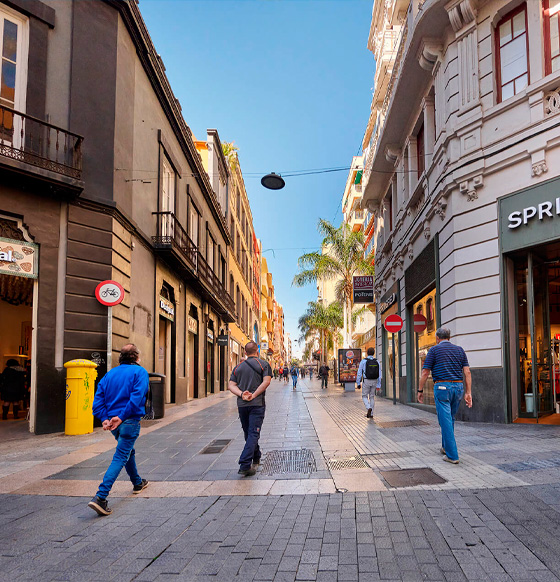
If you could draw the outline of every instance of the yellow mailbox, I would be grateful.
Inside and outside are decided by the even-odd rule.
[[[92,433],[94,420],[92,410],[94,395],[95,380],[97,376],[97,364],[91,361],[83,359],[76,359],[63,364],[67,370],[66,391],[66,402],[65,435],[78,435]]]

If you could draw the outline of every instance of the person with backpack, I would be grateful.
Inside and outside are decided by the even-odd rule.
[[[283,373],[284,383],[287,384],[288,384],[289,369],[287,365],[285,365],[283,369]]]
[[[362,360],[359,365],[356,382],[358,385],[362,385],[362,398],[367,410],[366,418],[372,418],[373,414],[375,389],[381,389],[381,366],[378,360],[374,358],[375,350],[372,346],[367,349],[367,357]]]
[[[258,358],[258,345],[253,341],[246,343],[245,350],[247,358],[233,369],[227,389],[237,396],[238,412],[245,439],[245,446],[239,459],[239,474],[248,477],[255,475],[256,471],[255,465],[260,464],[261,452],[258,443],[265,414],[265,392],[271,382],[272,372],[270,364],[264,360]]]
[[[290,371],[290,373],[292,377],[293,386],[293,390],[295,390],[297,385],[297,381],[299,374],[299,370],[297,366],[293,365]]]

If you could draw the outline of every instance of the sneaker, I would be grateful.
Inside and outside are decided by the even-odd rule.
[[[446,453],[445,454],[445,450],[442,446],[440,449],[440,454],[445,455]]]
[[[372,416],[372,408],[369,408],[367,412],[367,413],[366,417],[369,418],[373,417]]]
[[[143,490],[149,485],[149,481],[145,479],[142,479],[141,483],[138,485],[134,485],[133,488],[133,492],[134,494],[138,494]]]
[[[453,464],[459,464],[459,459],[455,460],[449,459],[445,454],[443,457],[443,461]]]
[[[108,507],[108,502],[106,499],[102,499],[96,496],[88,503],[88,506],[95,511],[98,515],[102,516],[106,516],[111,514],[113,510]]]
[[[250,469],[246,469],[246,470],[240,468],[238,472],[238,474],[243,476],[246,477],[254,476],[256,473],[256,469],[252,467]]]

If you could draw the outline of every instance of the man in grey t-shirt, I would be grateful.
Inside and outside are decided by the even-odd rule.
[[[270,384],[272,376],[272,371],[269,363],[257,357],[258,347],[256,343],[251,341],[244,346],[247,359],[241,362],[232,372],[229,382],[228,389],[237,396],[238,411],[245,438],[245,446],[239,460],[240,467],[239,474],[245,476],[253,476],[257,470],[252,466],[260,463],[261,453],[258,443],[265,414],[265,392]]]

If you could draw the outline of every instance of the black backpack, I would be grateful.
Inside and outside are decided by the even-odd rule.
[[[369,359],[369,357],[366,361],[365,370],[365,378],[369,380],[374,380],[379,378],[379,364],[378,360],[374,359]]]

